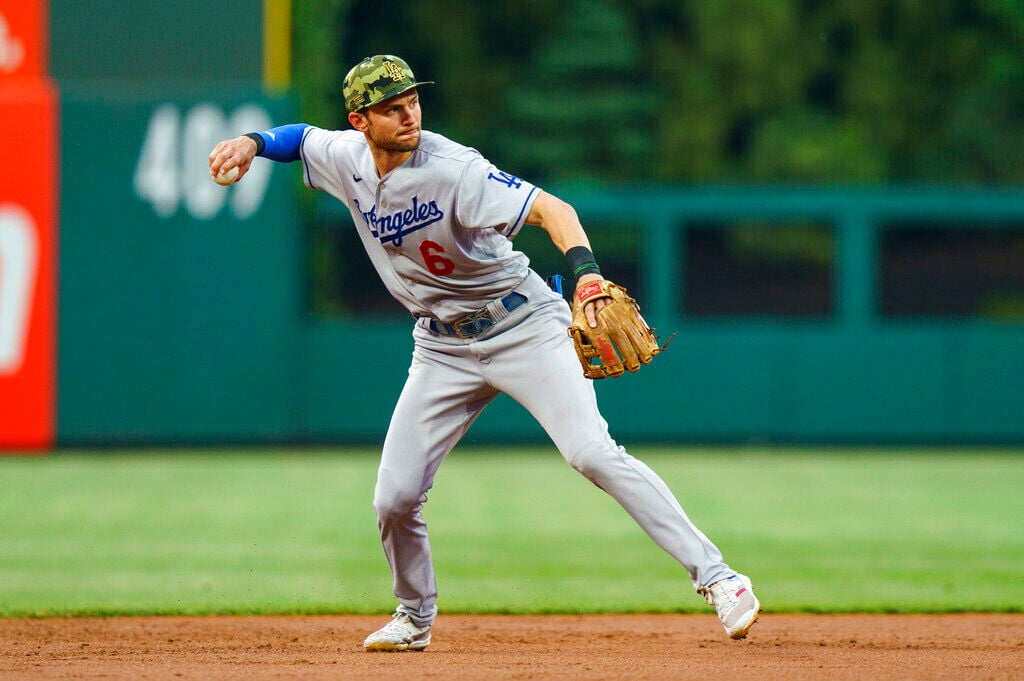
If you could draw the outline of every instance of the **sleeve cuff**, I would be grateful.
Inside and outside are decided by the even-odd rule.
[[[535,185],[531,190],[524,203],[520,213],[515,222],[511,224],[505,235],[509,239],[513,239],[525,223],[525,221],[529,214],[533,203],[539,195],[540,190]]]
[[[266,143],[264,139],[260,133],[254,132],[250,132],[252,133],[247,133],[243,136],[248,137],[254,141],[257,146],[257,150],[256,155],[258,156],[262,154],[266,147]]]

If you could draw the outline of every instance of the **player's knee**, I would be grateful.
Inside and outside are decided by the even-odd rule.
[[[398,489],[383,489],[379,487],[375,493],[373,505],[379,520],[403,518],[413,514],[420,505],[421,500],[419,491],[409,492]]]
[[[615,465],[620,461],[617,454],[601,443],[589,443],[586,446],[582,446],[570,453],[566,458],[570,465],[582,475],[595,484],[601,487],[601,481],[612,472]]]

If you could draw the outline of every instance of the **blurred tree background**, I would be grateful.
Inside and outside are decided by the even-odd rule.
[[[419,78],[439,83],[421,90],[425,127],[478,149],[496,165],[543,186],[678,185],[870,186],[907,185],[983,186],[1020,184],[1024,179],[1024,4],[1019,0],[543,0],[482,3],[475,0],[294,0],[294,83],[303,120],[328,128],[348,128],[339,90],[347,69],[367,55],[392,52],[408,60]],[[831,225],[757,221],[692,227],[686,234],[687,312],[827,317],[831,313],[836,251]],[[948,233],[949,225],[919,225],[907,236],[894,224],[880,247],[881,310],[897,314],[969,314],[1024,319],[1024,226],[1013,226],[985,239],[976,232]],[[332,316],[403,314],[379,284],[359,246],[347,215],[310,211],[311,310]],[[642,225],[589,223],[588,231],[611,277],[644,295],[640,285]],[[545,237],[525,229],[516,242],[541,272],[558,271],[564,260]],[[305,191],[302,200],[311,208],[315,200]]]
[[[1018,0],[713,0],[533,0],[521,3],[480,3],[475,0],[296,0],[294,81],[304,119],[326,127],[348,127],[340,103],[340,83],[347,69],[366,55],[389,52],[406,57],[420,78],[438,80],[438,87],[424,90],[425,126],[482,150],[495,164],[537,181],[733,183],[845,183],[933,182],[965,184],[1020,183],[1024,176],[1024,5]]]

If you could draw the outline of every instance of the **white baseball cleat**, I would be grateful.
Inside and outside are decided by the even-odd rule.
[[[758,618],[760,610],[760,603],[753,593],[751,581],[746,575],[738,574],[698,589],[698,591],[705,599],[707,603],[714,606],[724,629],[731,639],[743,639]]]
[[[369,651],[377,651],[392,652],[410,650],[423,650],[430,644],[430,626],[423,628],[417,627],[406,613],[395,613],[391,622],[367,637],[364,642],[364,648]]]

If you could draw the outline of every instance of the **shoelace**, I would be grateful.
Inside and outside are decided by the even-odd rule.
[[[383,628],[390,633],[392,632],[404,635],[413,633],[413,628],[417,634],[423,631],[413,623],[408,615],[403,613],[395,613],[391,622],[390,622]]]
[[[740,601],[735,594],[738,589],[733,587],[733,582],[739,582],[739,580],[734,578],[727,578],[718,581],[708,587],[701,587],[698,591],[704,598],[707,603],[719,609],[723,612],[727,612]]]

